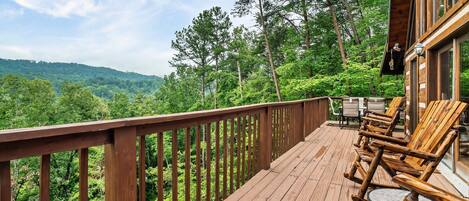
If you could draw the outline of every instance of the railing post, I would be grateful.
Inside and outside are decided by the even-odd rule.
[[[305,113],[304,106],[305,102],[301,102],[299,105],[298,112],[300,114],[297,114],[298,120],[299,141],[305,141],[305,134],[306,136],[305,129],[304,115]]]
[[[118,128],[114,130],[113,139],[113,143],[111,144],[105,145],[105,200],[109,201],[126,200],[131,201],[136,200],[137,193],[136,190],[136,174],[137,176],[136,167],[136,127],[125,127],[123,128]]]
[[[10,161],[6,161],[4,162],[0,162],[0,201],[10,201],[11,199],[11,184],[10,165]]]
[[[265,110],[260,113],[260,125],[259,154],[259,167],[263,169],[267,170],[270,168],[270,164],[272,155],[272,108],[268,106],[267,106]]]
[[[322,99],[323,103],[324,103],[325,115],[325,122],[329,120],[329,114],[330,116],[329,110],[330,112],[329,108],[328,99]]]

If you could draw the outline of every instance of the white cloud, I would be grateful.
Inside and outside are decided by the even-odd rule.
[[[0,38],[0,53],[1,57],[64,62],[75,62],[98,66],[105,66],[125,71],[130,71],[163,76],[175,70],[168,63],[174,53],[170,46],[170,43],[176,28],[187,26],[193,18],[204,9],[208,9],[213,6],[220,6],[229,13],[235,1],[231,0],[108,0],[15,0],[18,5],[42,14],[57,17],[65,17],[65,23],[70,19],[73,33],[63,33],[38,39],[27,39],[23,41],[6,41],[2,43]],[[246,24],[250,27],[256,22],[251,18],[232,18],[235,25]],[[177,17],[178,25],[172,27],[171,17]],[[185,17],[182,21],[180,17]]]
[[[31,50],[28,48],[20,46],[8,45],[0,44],[0,55],[4,55],[8,56],[10,55],[16,57],[20,56],[23,57],[30,57],[31,55]]]
[[[10,6],[4,6],[0,5],[0,17],[5,18],[14,18],[20,16],[24,14],[24,10],[21,8],[14,8]]]
[[[98,5],[92,0],[15,0],[16,3],[24,7],[35,11],[41,13],[50,15],[56,17],[69,17],[74,15],[79,16],[85,16],[90,13],[94,12],[98,10]]]

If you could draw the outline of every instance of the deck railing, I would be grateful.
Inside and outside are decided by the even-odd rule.
[[[227,197],[262,169],[270,169],[270,163],[298,143],[328,119],[328,99],[324,97],[287,102],[260,104],[213,110],[156,116],[92,122],[33,128],[8,130],[0,131],[0,201],[11,200],[11,161],[32,156],[40,156],[39,191],[41,201],[50,200],[50,174],[51,154],[67,151],[79,151],[79,194],[82,201],[88,200],[88,149],[92,147],[104,146],[104,166],[105,200],[146,200],[146,169],[149,164],[145,161],[149,152],[145,145],[147,140],[155,140],[156,145],[157,193],[158,201],[168,196],[175,200],[179,199],[192,200],[220,200]],[[165,160],[163,154],[170,146],[171,157]],[[162,143],[165,135],[170,136],[170,143]],[[172,178],[165,181],[164,175],[167,170]],[[178,185],[183,185],[184,192],[178,191]],[[183,161],[183,166],[178,168],[178,161]],[[183,181],[177,179],[179,175],[184,175]],[[190,192],[195,186],[195,194]]]

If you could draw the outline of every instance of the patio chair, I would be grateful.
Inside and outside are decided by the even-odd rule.
[[[349,124],[349,120],[350,118],[354,118],[358,119],[358,120],[361,125],[361,119],[359,103],[359,98],[353,98],[349,97],[351,98],[343,98],[342,101],[342,106],[341,115],[342,121],[345,120],[346,120],[348,126]]]
[[[385,99],[383,98],[373,97],[369,97],[367,100],[367,111],[377,113],[381,113],[381,114],[385,113]]]
[[[340,109],[339,111],[336,111],[336,110],[333,103],[333,99],[329,97],[328,96],[330,107],[332,114],[333,115],[339,118],[339,125],[343,124],[342,123],[342,118]]]
[[[394,176],[398,173],[406,173],[418,177],[423,181],[427,181],[435,170],[437,166],[444,156],[457,136],[457,132],[453,126],[467,106],[467,104],[459,101],[442,100],[431,102],[426,110],[409,141],[393,137],[366,131],[360,131],[359,135],[369,138],[373,140],[370,145],[363,143],[361,148],[355,148],[356,156],[351,168],[344,176],[354,182],[362,184],[358,194],[351,197],[354,201],[363,200],[368,187],[392,187],[394,186],[380,184],[371,182],[377,167],[381,166],[389,175]],[[385,151],[401,154],[399,158],[389,154],[384,154]],[[361,162],[369,163],[366,171]],[[354,176],[357,171],[361,176],[361,178]],[[375,147],[374,149],[367,146]]]
[[[463,198],[450,193],[440,188],[434,186],[424,181],[412,176],[408,174],[398,174],[392,178],[392,181],[400,186],[409,190],[415,192],[432,200],[441,201],[469,201],[469,199]]]
[[[391,102],[388,109],[386,113],[382,113],[370,110],[366,112],[364,117],[362,118],[363,120],[360,130],[367,131],[388,136],[392,136],[392,133],[400,118],[399,113],[399,109],[404,102],[404,97],[395,97]],[[377,108],[376,106],[382,104],[378,101],[374,102],[373,100],[370,102],[368,102],[368,107],[372,106],[372,108]],[[359,136],[356,143],[354,145],[358,148],[362,142],[363,136]],[[384,101],[382,105],[384,108]],[[379,103],[375,105],[372,103]]]

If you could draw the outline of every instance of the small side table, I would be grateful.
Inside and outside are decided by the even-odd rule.
[[[372,190],[368,193],[368,200],[371,201],[403,201],[405,197],[406,196],[410,193],[409,191],[400,189],[384,188],[380,188]],[[432,201],[422,196],[419,196],[419,201]]]

